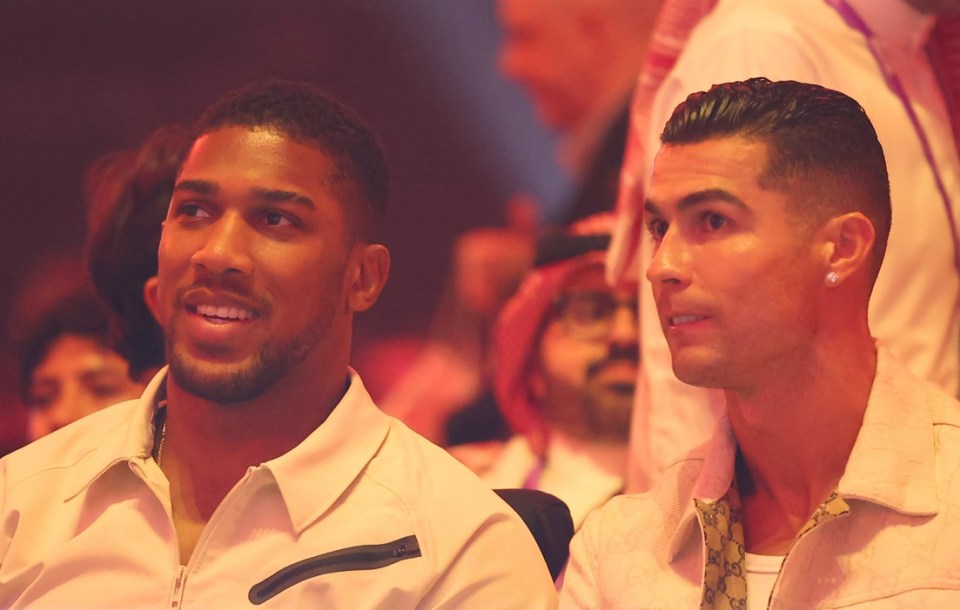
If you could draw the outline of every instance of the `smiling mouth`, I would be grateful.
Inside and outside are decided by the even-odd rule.
[[[197,305],[194,309],[194,313],[213,321],[243,321],[252,319],[258,316],[256,311],[248,309],[232,306]]]

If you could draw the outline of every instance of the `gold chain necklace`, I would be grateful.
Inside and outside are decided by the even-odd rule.
[[[167,424],[165,419],[161,428],[160,435],[160,439],[157,452],[157,460],[158,467],[162,467],[162,454],[164,446]]]
[[[162,455],[165,441],[167,425],[166,408],[164,405],[162,415],[163,420],[160,427],[159,436],[159,442],[157,448],[156,462],[158,467],[162,467]]]

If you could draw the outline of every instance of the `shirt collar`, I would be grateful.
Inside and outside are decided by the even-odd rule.
[[[68,489],[67,499],[74,497],[88,488],[116,465],[126,463],[142,465],[145,461],[151,459],[154,445],[154,418],[157,406],[157,397],[165,392],[166,366],[153,377],[140,398],[136,399],[129,418],[120,425],[119,432],[102,436],[98,445],[93,451],[91,458],[78,465],[78,473],[74,480],[75,486]]]
[[[297,531],[301,531],[321,516],[361,474],[383,443],[390,427],[390,419],[375,406],[356,372],[351,370],[349,388],[327,419],[300,444],[289,452],[263,464],[273,475],[287,509],[293,526]]]
[[[922,50],[935,23],[936,16],[923,14],[903,0],[847,0],[871,30],[876,38],[891,51],[901,51],[911,53],[916,53]]]
[[[382,444],[389,428],[389,418],[375,406],[357,374],[350,370],[350,387],[327,420],[291,451],[263,464],[264,470],[271,475],[287,508],[291,522],[299,532],[322,515],[360,474]],[[92,458],[84,461],[67,499],[74,497],[85,490],[119,464],[126,463],[146,469],[145,462],[151,460],[154,443],[154,420],[158,396],[162,395],[167,371],[164,367],[149,384],[119,433],[107,436],[94,451]]]
[[[668,557],[671,562],[688,543],[690,538],[697,530],[698,519],[694,499],[711,504],[722,498],[733,483],[735,460],[737,445],[725,409],[719,417],[714,434],[710,440],[689,457],[703,461],[702,466],[690,492],[690,497],[680,499],[683,510],[676,524],[673,532],[667,532],[669,541]]]
[[[862,425],[838,488],[841,497],[869,501],[902,513],[913,515],[934,515],[937,511],[935,448],[933,421],[933,407],[937,390],[919,381],[883,347],[879,347],[876,374]]]
[[[935,388],[916,379],[884,347],[878,346],[877,370],[860,430],[838,486],[839,496],[846,499],[867,501],[907,515],[934,515],[937,511],[935,448],[933,424],[933,406],[939,393]],[[693,500],[712,503],[723,497],[733,482],[737,444],[725,412],[720,417],[716,432],[710,441],[690,457],[704,461],[688,498],[680,498],[684,509],[673,531],[666,532],[669,540],[668,557],[672,562],[697,531],[697,515]]]

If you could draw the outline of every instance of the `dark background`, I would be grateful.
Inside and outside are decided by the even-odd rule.
[[[189,123],[218,95],[251,81],[275,76],[316,83],[361,113],[383,136],[394,176],[387,239],[394,256],[393,274],[381,302],[358,321],[359,338],[423,330],[427,326],[444,280],[452,240],[467,228],[503,222],[504,202],[513,191],[525,190],[541,200],[546,217],[555,217],[566,184],[554,162],[551,135],[539,126],[521,93],[496,73],[498,33],[492,0],[427,1],[289,0],[168,2],[119,0],[69,1],[5,0],[0,4],[0,158],[4,219],[1,224],[0,313],[10,334],[12,297],[32,275],[31,267],[55,251],[75,260],[85,232],[81,185],[85,168],[102,153],[138,145],[157,125],[174,122]]]

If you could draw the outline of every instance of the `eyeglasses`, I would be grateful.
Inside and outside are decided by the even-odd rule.
[[[635,323],[637,319],[637,297],[619,298],[609,292],[593,290],[570,290],[558,296],[553,303],[556,317],[563,322],[569,334],[576,339],[597,340],[608,336],[613,329],[617,311],[621,308],[627,308],[631,313]]]

